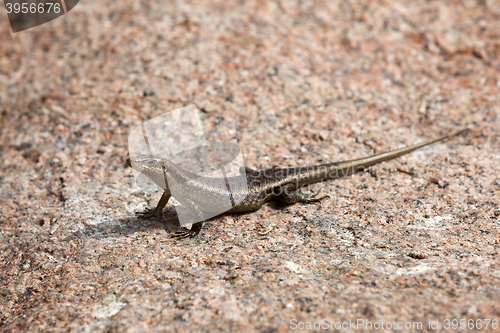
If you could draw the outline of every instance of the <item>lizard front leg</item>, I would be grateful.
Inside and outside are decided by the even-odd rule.
[[[311,195],[302,193],[299,189],[290,193],[290,189],[293,188],[294,184],[288,184],[281,187],[281,193],[275,197],[279,200],[279,201],[290,204],[301,202],[307,203],[318,202],[329,196],[324,196],[316,199],[316,197],[322,189]]]
[[[193,238],[200,232],[203,226],[203,221],[192,224],[191,230],[186,228],[182,228],[173,233],[172,237],[180,238],[180,239],[189,237]],[[186,198],[183,202],[184,205],[193,216],[199,220],[203,220],[204,216],[198,205],[190,199]]]
[[[165,190],[162,196],[155,209],[148,209],[147,207],[145,211],[136,213],[140,218],[145,218],[156,217],[160,215],[162,210],[170,199],[171,195],[170,191],[166,190]]]

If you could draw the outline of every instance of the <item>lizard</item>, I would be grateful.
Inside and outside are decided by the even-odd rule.
[[[168,160],[158,156],[144,154],[125,160],[128,166],[140,172],[164,189],[163,193],[155,209],[150,209],[137,213],[138,217],[146,218],[159,216],[172,195],[195,217],[201,221],[193,224],[191,229],[182,228],[174,233],[172,237],[186,238],[198,235],[203,226],[203,211],[210,212],[224,200],[230,199],[233,204],[231,209],[225,210],[226,213],[235,213],[255,211],[268,201],[275,199],[287,204],[318,202],[329,196],[318,197],[320,190],[313,194],[303,194],[300,189],[304,186],[361,172],[374,165],[386,161],[391,160],[421,148],[457,135],[469,129],[465,128],[422,143],[395,150],[357,159],[311,166],[291,168],[276,168],[260,170],[255,170],[245,167],[245,172],[240,175],[228,178],[233,185],[229,192],[225,181],[219,178],[200,177],[183,169],[178,165]],[[237,186],[244,181],[248,186]]]

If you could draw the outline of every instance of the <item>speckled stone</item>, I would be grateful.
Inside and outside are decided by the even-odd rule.
[[[500,319],[500,136],[500,5],[492,0],[412,1],[204,1],[146,2],[127,0],[82,2],[61,19],[12,35],[5,11],[0,12],[0,332],[84,332],[287,332],[297,325],[324,321],[421,322],[426,332],[428,320],[443,322],[447,319]],[[137,220],[135,212],[155,205],[162,193],[138,188],[126,163],[129,131],[150,118],[195,102],[199,106],[207,140],[237,142],[241,147],[248,167],[297,166],[358,158],[423,141],[472,123],[476,127],[469,133],[377,166],[377,170],[318,185],[329,198],[318,204],[282,206],[270,204],[253,213],[221,216],[211,219],[196,239],[173,240],[168,233],[179,225],[171,203],[157,219]],[[364,326],[353,331],[369,331]]]

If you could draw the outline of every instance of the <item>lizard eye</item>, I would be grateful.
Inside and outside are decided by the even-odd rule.
[[[153,166],[154,165],[154,161],[153,160],[149,160],[145,163],[149,166]]]

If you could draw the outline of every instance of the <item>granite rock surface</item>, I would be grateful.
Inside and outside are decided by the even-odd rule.
[[[483,324],[481,331],[498,331],[488,319],[500,321],[500,4],[492,0],[410,1],[138,1],[83,1],[66,15],[43,25],[13,35],[5,11],[0,12],[0,331],[9,332],[243,332],[288,332],[304,327],[310,331],[336,327],[351,332],[371,331],[368,323],[396,327],[401,322],[404,331],[430,331],[429,322],[443,330],[447,320],[464,319]],[[124,160],[128,159],[127,138],[132,129],[155,116],[196,102],[208,140],[238,142],[248,167],[301,166],[362,157],[417,143],[471,124],[475,127],[466,134],[382,164],[370,173],[357,174],[310,188],[330,196],[320,203],[283,206],[269,204],[249,214],[223,215],[210,220],[196,239],[172,239],[169,233],[179,227],[175,210],[170,203],[159,218],[137,219],[135,213],[157,204],[161,190],[140,190]]]

